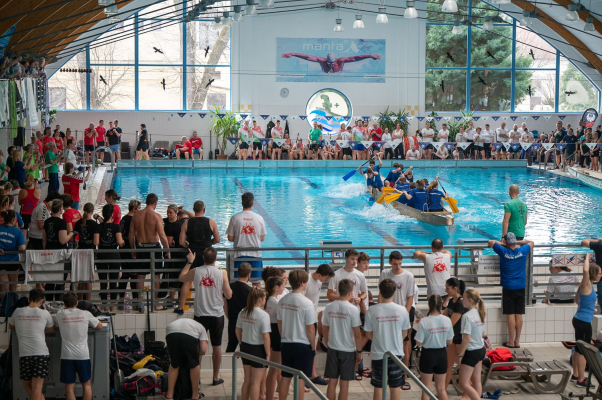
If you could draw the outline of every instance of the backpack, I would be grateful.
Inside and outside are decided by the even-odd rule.
[[[150,341],[145,347],[143,352],[147,355],[151,354],[154,356],[158,358],[168,358],[169,360],[169,357],[165,343],[166,342],[160,341]]]
[[[509,349],[505,348],[497,348],[487,352],[486,355],[490,362],[490,365],[501,362],[510,362],[514,361],[513,354]],[[493,370],[496,371],[505,371],[514,370],[517,368],[514,366],[503,366],[499,367],[494,367]]]
[[[86,301],[79,301],[77,305],[77,308],[81,310],[90,312],[94,317],[98,317],[101,313],[100,309],[94,304],[90,302]]]
[[[157,383],[155,378],[148,376],[142,377],[137,376],[126,379],[123,385],[123,391],[127,394],[133,396],[154,396],[156,389],[160,389],[158,390],[161,391],[162,385]]]

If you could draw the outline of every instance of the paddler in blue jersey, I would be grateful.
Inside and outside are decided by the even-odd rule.
[[[416,181],[417,187],[409,192],[405,191],[402,192],[402,196],[404,196],[411,201],[407,204],[420,211],[428,211],[428,206],[427,193],[425,189],[425,185],[423,180]]]
[[[403,194],[404,192],[408,192],[410,189],[410,184],[404,174],[398,178],[398,180],[394,190],[397,193],[402,194],[397,200],[398,202],[402,204],[407,205],[409,204],[409,200]]]
[[[374,194],[374,189],[382,190],[383,186],[383,183],[381,178],[378,172],[375,172],[372,168],[368,168],[366,172],[366,182],[369,193],[372,195]],[[360,172],[362,172],[361,169],[360,167]]]
[[[383,157],[379,154],[380,155],[374,156],[378,158],[378,164],[377,166],[373,157],[369,162],[369,168],[367,169],[372,169],[375,173],[380,174],[380,170],[382,166],[382,161],[381,157]],[[364,174],[364,173],[360,167],[360,174]]]
[[[443,211],[442,198],[446,197],[444,193],[438,190],[438,177],[436,177],[434,181],[427,187],[429,211],[432,212],[438,212]]]
[[[402,174],[403,172],[403,165],[396,162],[396,163],[393,164],[393,169],[391,169],[385,179],[385,186],[390,187],[394,187],[396,183]]]

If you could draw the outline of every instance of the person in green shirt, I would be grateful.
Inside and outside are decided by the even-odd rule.
[[[45,161],[48,166],[49,182],[48,192],[58,192],[60,185],[58,175],[58,160],[56,154],[56,146],[54,142],[48,142],[48,150],[45,155]]]
[[[313,121],[313,129],[310,129],[308,137],[309,141],[309,149],[308,158],[312,158],[316,161],[321,153],[320,142],[322,136],[322,132],[318,126],[317,121]]]
[[[504,204],[504,209],[503,230],[502,237],[508,232],[513,232],[519,241],[524,239],[525,233],[525,227],[527,223],[527,216],[528,212],[526,204],[518,198],[519,192],[519,187],[515,184],[510,186],[509,190],[510,200]]]
[[[25,151],[23,157],[24,163],[31,153],[31,156],[29,164],[25,166],[27,175],[32,175],[35,180],[39,180],[40,171],[38,163],[38,158],[39,156],[37,146],[30,144],[25,147]]]

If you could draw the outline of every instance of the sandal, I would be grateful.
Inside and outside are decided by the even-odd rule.
[[[510,394],[516,394],[520,392],[520,389],[518,387],[514,387],[510,390]]]
[[[363,377],[362,375],[356,373],[355,376],[355,380],[358,381],[362,381]]]
[[[411,385],[407,382],[405,382],[402,387],[402,390],[406,391],[411,389]]]

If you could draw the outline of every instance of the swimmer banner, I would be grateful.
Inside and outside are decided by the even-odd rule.
[[[343,39],[321,38],[277,38],[277,82],[347,82],[370,83],[385,83],[385,55],[386,39]]]

